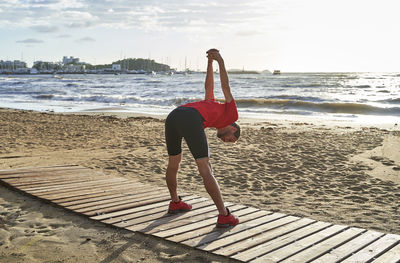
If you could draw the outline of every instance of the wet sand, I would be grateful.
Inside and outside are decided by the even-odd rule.
[[[400,158],[399,154],[400,134],[399,129],[337,125],[333,124],[289,121],[253,121],[241,119],[242,135],[237,144],[225,144],[217,139],[215,130],[207,129],[213,169],[226,201],[329,222],[400,234]],[[0,109],[0,169],[68,164],[76,164],[102,171],[109,174],[137,179],[145,183],[165,187],[164,175],[167,157],[164,141],[164,120],[145,117],[130,117],[126,114],[120,117],[95,115],[68,115]],[[0,192],[0,262],[141,262],[227,262],[225,259],[158,239],[109,227],[1,187]],[[184,146],[179,181],[184,191],[208,197],[188,149]]]

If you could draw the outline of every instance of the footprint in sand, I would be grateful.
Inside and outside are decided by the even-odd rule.
[[[364,197],[352,195],[348,196],[345,196],[344,199],[350,200],[357,203],[364,203],[368,201],[369,201],[369,199]]]
[[[43,234],[51,232],[51,229],[40,229],[42,230],[38,230],[37,233]]]
[[[395,162],[394,161],[389,159],[389,158],[378,156],[373,156],[369,158],[375,161],[380,162],[384,165],[387,166],[394,166],[395,164]]]
[[[50,227],[54,229],[61,228],[63,228],[69,226],[69,224],[56,223],[52,223],[48,225],[50,226]]]

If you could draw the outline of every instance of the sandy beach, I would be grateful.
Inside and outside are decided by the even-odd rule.
[[[216,130],[206,129],[214,173],[220,185],[225,200],[254,207],[338,224],[342,224],[390,233],[400,234],[400,133],[398,126],[378,127],[315,122],[283,121],[259,121],[240,119],[242,134],[237,144],[226,144],[216,139]],[[144,183],[165,187],[164,174],[167,162],[167,155],[164,142],[164,119],[125,114],[118,116],[103,116],[101,112],[89,115],[43,113],[27,111],[0,109],[0,169],[70,164],[76,164],[117,176],[137,179]],[[0,186],[0,262],[230,262],[224,258],[191,249],[156,238],[109,227]],[[179,181],[184,191],[208,197],[189,151],[184,145]]]

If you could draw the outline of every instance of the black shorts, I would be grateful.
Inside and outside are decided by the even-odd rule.
[[[204,120],[201,115],[196,109],[188,107],[178,107],[171,112],[166,119],[165,126],[165,134],[168,153],[170,156],[179,155],[182,151],[181,145],[182,143],[182,138],[184,138],[194,158],[197,159],[209,157],[209,150],[206,135],[204,131],[203,124]]]

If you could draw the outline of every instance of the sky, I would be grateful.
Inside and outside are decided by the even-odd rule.
[[[210,47],[219,49],[228,69],[263,70],[273,70],[278,69],[284,72],[363,72],[400,72],[400,36],[399,32],[400,20],[400,1],[395,0],[223,0],[23,0],[0,0],[0,60],[25,60],[30,67],[34,61],[61,61],[63,56],[79,57],[81,61],[93,64],[107,64],[123,58],[149,58],[180,70],[186,66],[192,69],[204,70],[207,64],[206,52]]]

